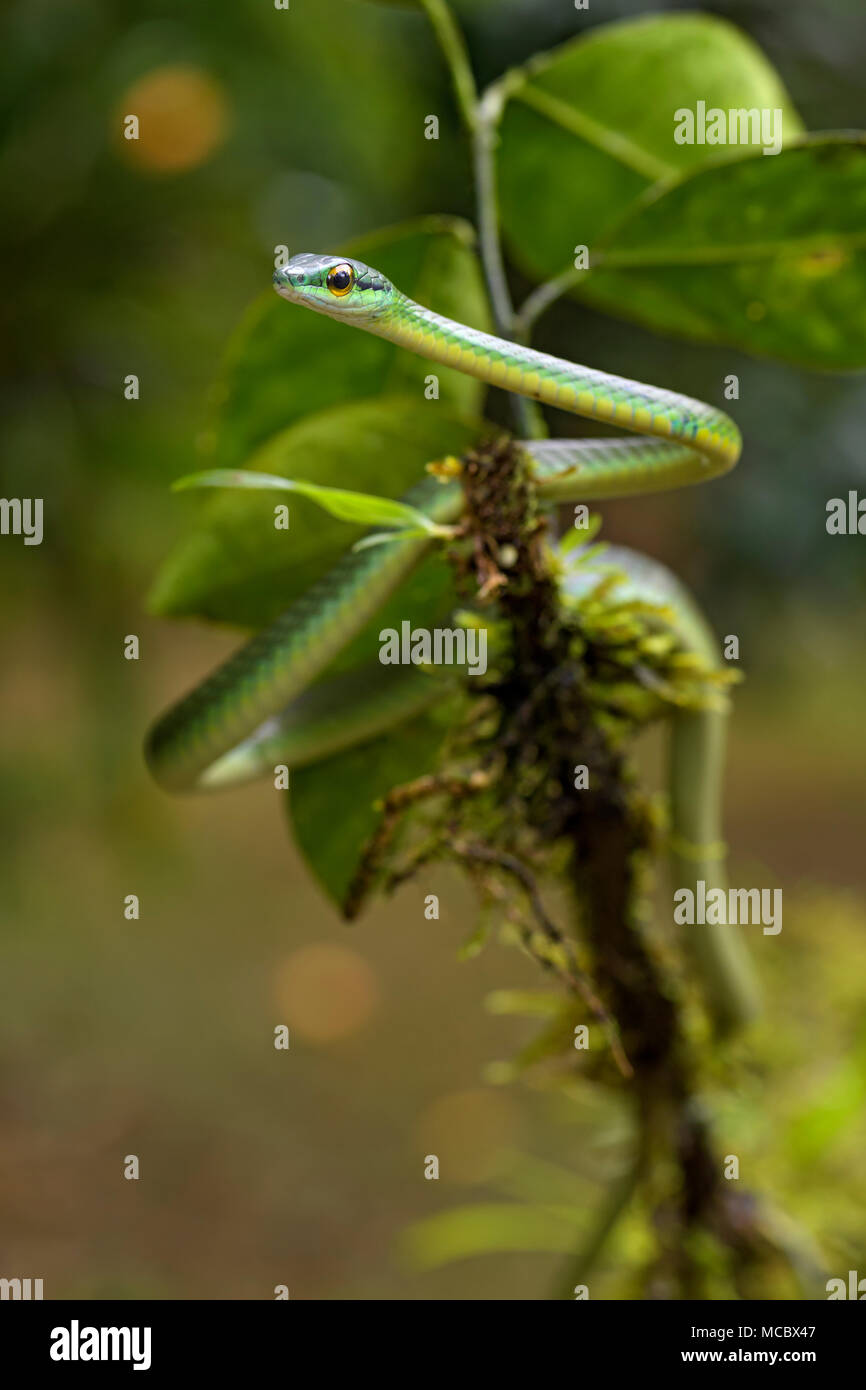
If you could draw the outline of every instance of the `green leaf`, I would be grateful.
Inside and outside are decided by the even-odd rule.
[[[583,1213],[574,1208],[532,1206],[513,1203],[478,1203],[443,1212],[412,1225],[404,1234],[402,1243],[405,1256],[415,1268],[430,1270],[458,1260],[488,1254],[511,1252],[567,1253],[575,1249],[586,1229],[586,1219]]]
[[[562,1010],[562,996],[547,991],[508,989],[501,989],[492,992],[485,997],[484,1006],[490,1013],[508,1015],[512,1014],[530,1017],[545,1017],[558,1016]]]
[[[436,366],[379,337],[286,302],[269,289],[253,305],[230,344],[221,379],[213,392],[213,418],[200,443],[206,462],[225,467],[246,465],[253,450],[274,434],[310,414],[382,395],[408,395],[432,412],[444,407],[469,415],[479,411],[485,387],[462,372]],[[474,327],[489,328],[486,297],[469,226],[457,219],[427,217],[359,239],[339,249],[374,266],[418,302]],[[439,405],[424,400],[424,380],[434,369],[439,381]]]
[[[342,910],[365,846],[381,821],[381,808],[375,804],[393,788],[434,770],[440,746],[446,734],[445,715],[453,709],[443,688],[443,704],[433,712],[407,721],[383,736],[292,773],[289,814],[296,841],[308,865],[326,893]],[[347,794],[337,794],[342,787]]]
[[[442,535],[446,531],[417,509],[401,501],[362,493],[320,486],[270,474],[239,470],[211,470],[186,476],[173,484],[173,490],[180,491],[203,487],[261,490],[274,489],[291,491],[309,498],[329,514],[340,520],[368,526],[377,524],[400,530],[404,535],[409,527],[413,535]],[[375,538],[365,538],[353,548],[361,548]]]
[[[268,622],[324,575],[363,532],[360,524],[355,528],[326,514],[305,496],[292,503],[289,530],[275,529],[272,494],[244,489],[215,496],[200,510],[192,527],[161,567],[149,597],[150,610],[161,615],[192,615],[253,627]],[[251,470],[281,476],[322,488],[352,482],[358,489],[400,495],[422,478],[427,462],[467,450],[478,429],[439,403],[392,398],[347,403],[301,421],[275,437],[248,459]]]
[[[392,542],[398,539],[414,539],[432,535],[442,537],[453,533],[451,528],[444,526],[437,526],[425,518],[425,525],[369,534],[354,543],[352,550],[356,552]]]
[[[616,1131],[613,1120],[608,1126],[599,1125],[590,1132],[584,1131],[579,1153],[575,1158],[573,1167],[568,1168],[529,1153],[513,1151],[501,1174],[497,1175],[496,1186],[498,1194],[533,1205],[548,1207],[554,1204],[578,1214],[595,1207],[599,1196],[597,1184],[602,1181],[605,1185],[623,1176],[630,1166],[629,1152],[632,1146],[628,1132]]]
[[[589,517],[587,526],[578,528],[573,526],[563,533],[558,543],[558,549],[564,555],[572,556],[572,552],[590,548],[590,543],[599,532],[603,522],[602,514],[594,514]]]
[[[708,168],[646,202],[620,228],[603,252],[602,265],[580,282],[580,296],[594,306],[661,330],[706,341],[725,342],[750,352],[820,369],[850,369],[866,367],[866,136],[813,136],[773,157],[753,156]]]
[[[658,180],[676,179],[690,173],[716,152],[716,147],[674,143],[675,110],[695,109],[699,99],[709,108],[781,109],[784,140],[800,135],[803,127],[775,71],[752,41],[725,21],[706,15],[686,14],[642,19],[604,26],[550,53],[504,80],[509,99],[501,129],[499,172],[503,225],[514,259],[532,276],[549,279],[572,265],[575,245],[587,244],[591,253],[633,202]]]

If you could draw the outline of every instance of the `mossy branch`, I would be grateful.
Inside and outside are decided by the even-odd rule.
[[[639,1152],[624,1179],[615,1186],[590,1238],[569,1269],[569,1281],[582,1282],[638,1191],[649,1203],[660,1232],[658,1261],[647,1274],[647,1287],[682,1297],[703,1297],[705,1278],[694,1240],[701,1232],[727,1252],[734,1282],[779,1254],[746,1198],[733,1203],[698,1100],[702,1058],[685,1021],[680,990],[641,915],[658,838],[650,805],[634,784],[614,721],[599,709],[597,651],[564,610],[522,451],[506,441],[474,451],[464,461],[462,476],[465,497],[464,540],[451,548],[459,577],[476,602],[493,600],[510,636],[510,660],[485,693],[495,709],[491,732],[476,743],[477,765],[490,779],[482,788],[463,773],[451,789],[442,781],[390,809],[384,839],[372,848],[381,856],[401,810],[435,792],[441,794],[439,814],[424,824],[422,840],[406,862],[387,865],[386,878],[392,885],[432,859],[451,855],[504,872],[517,880],[544,939],[565,956],[567,977],[607,1036],[619,1064],[618,1085],[629,1087],[638,1114]],[[421,0],[452,74],[457,103],[472,144],[481,256],[496,326],[502,336],[526,340],[538,315],[573,283],[570,272],[535,290],[516,316],[509,290],[500,237],[494,154],[508,79],[479,97],[462,37],[445,0]],[[574,968],[574,949],[544,911],[532,862],[553,871],[552,852],[560,854],[559,874],[571,884],[578,915],[578,933],[590,953],[592,978]],[[741,1012],[736,973],[721,962],[717,993],[732,1017]],[[524,434],[536,438],[546,432],[538,408],[517,401],[516,418]],[[592,769],[592,788],[574,795],[570,773],[577,758]],[[508,552],[513,562],[500,571],[498,557]]]

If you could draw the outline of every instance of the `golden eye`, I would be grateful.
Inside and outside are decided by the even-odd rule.
[[[339,297],[346,295],[351,290],[355,277],[353,267],[345,262],[332,268],[328,274],[326,284],[331,293]]]

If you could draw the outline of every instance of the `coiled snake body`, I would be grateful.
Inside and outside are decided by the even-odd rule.
[[[225,786],[272,769],[275,762],[299,766],[373,736],[436,699],[436,682],[416,670],[375,672],[365,679],[333,680],[307,689],[433,545],[431,538],[397,538],[386,545],[349,554],[322,580],[169,711],[154,726],[147,741],[146,758],[157,781],[172,790]],[[413,302],[377,271],[356,260],[302,254],[274,274],[275,289],[283,298],[383,337],[411,351],[505,389],[590,419],[617,425],[640,436],[636,439],[528,441],[523,443],[540,502],[589,501],[671,489],[716,477],[736,464],[742,444],[737,426],[721,411],[691,398],[575,364],[459,324]],[[701,877],[716,883],[721,870],[717,852],[725,716],[713,711],[692,711],[673,716],[671,783],[674,860],[680,857],[682,885]],[[619,550],[616,562],[632,575],[637,591],[652,597],[664,575],[665,601],[678,617],[683,643],[713,656],[716,644],[673,576],[656,565],[649,585],[643,558]],[[427,478],[405,498],[441,524],[455,520],[461,509],[461,489]],[[730,982],[732,968],[742,981],[743,961],[728,959],[726,975],[714,967],[717,1013],[723,1022],[742,1012],[743,991]],[[730,928],[704,928],[702,941],[712,953],[732,951]]]

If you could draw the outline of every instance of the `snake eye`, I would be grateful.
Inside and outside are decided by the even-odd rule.
[[[355,277],[353,267],[345,262],[332,268],[327,277],[327,286],[331,293],[339,297],[346,295],[352,289]]]

